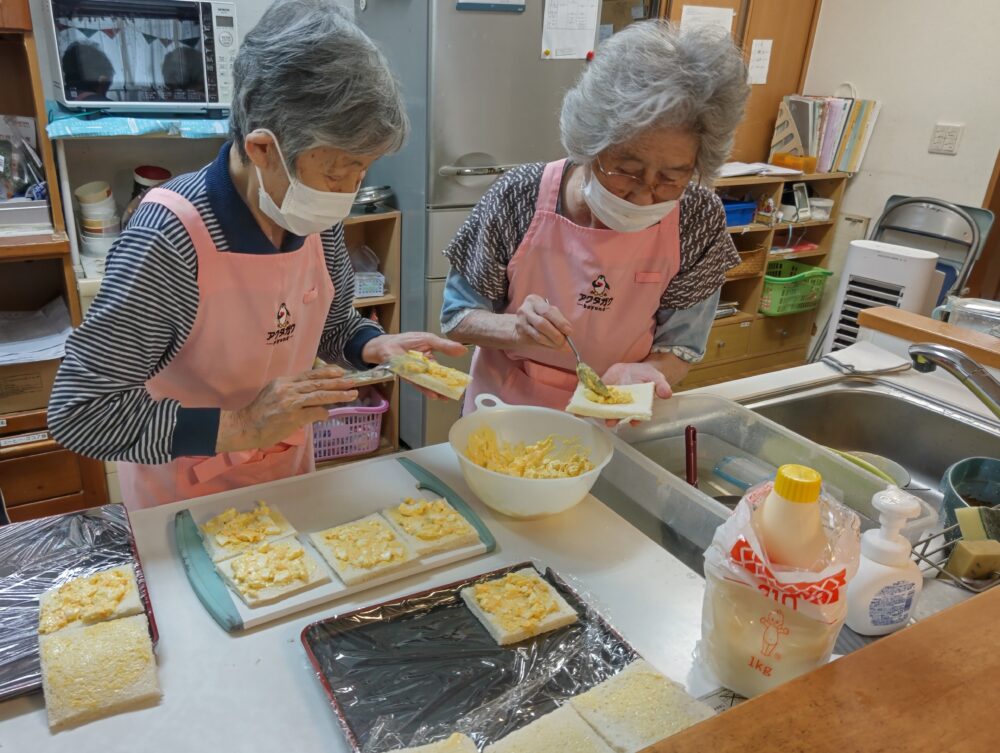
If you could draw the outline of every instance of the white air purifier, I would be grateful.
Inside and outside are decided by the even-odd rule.
[[[932,308],[942,281],[935,269],[939,255],[933,252],[870,240],[855,240],[850,243],[846,262],[840,278],[835,304],[823,348],[825,354],[857,343],[860,327],[857,319],[861,311],[871,308],[889,306],[917,313],[927,313]]]

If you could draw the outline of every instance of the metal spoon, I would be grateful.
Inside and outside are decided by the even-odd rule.
[[[572,340],[569,336],[564,336],[571,349],[577,361],[576,371],[579,381],[586,388],[603,397],[611,397],[611,392],[598,375],[594,369],[582,361],[579,353]],[[544,302],[549,303],[546,297]]]

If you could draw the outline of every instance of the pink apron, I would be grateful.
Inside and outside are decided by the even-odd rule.
[[[311,369],[326,319],[335,292],[325,262],[320,235],[309,235],[300,250],[266,255],[219,252],[199,213],[187,199],[172,191],[156,187],[143,200],[163,205],[179,218],[192,239],[198,258],[199,306],[190,334],[174,359],[145,383],[154,400],[173,398],[186,408],[210,407],[233,411],[248,406],[269,381]],[[120,462],[118,466],[123,498],[127,508],[136,509],[214,493],[313,471],[314,467],[310,427],[304,427],[273,447],[204,457],[182,457],[158,466]]]
[[[583,359],[601,375],[615,363],[642,362],[649,354],[655,331],[655,316],[668,283],[678,272],[680,261],[677,208],[657,224],[641,232],[627,233],[579,226],[555,212],[565,165],[565,160],[545,165],[535,214],[525,236],[508,265],[509,301],[504,313],[515,313],[529,293],[545,297],[564,314],[574,327],[574,339]],[[474,412],[476,395],[490,392],[510,404],[538,405],[564,410],[577,383],[573,354],[541,347],[527,347],[504,350],[476,348],[471,371],[472,382],[466,394],[464,413]]]

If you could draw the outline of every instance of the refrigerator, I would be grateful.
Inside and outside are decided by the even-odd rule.
[[[355,22],[384,50],[402,86],[413,131],[401,153],[378,160],[368,173],[367,184],[392,186],[402,213],[401,329],[440,332],[440,312],[448,263],[442,252],[479,198],[506,169],[526,162],[555,160],[564,156],[560,143],[558,121],[563,96],[583,70],[583,60],[541,60],[543,0],[525,0],[523,13],[498,10],[492,3],[459,3],[454,0],[355,0]],[[400,395],[400,437],[410,448],[446,441],[449,427],[459,417],[460,405],[452,401],[428,400],[404,383]],[[469,371],[472,350],[462,359],[441,358],[444,364]]]

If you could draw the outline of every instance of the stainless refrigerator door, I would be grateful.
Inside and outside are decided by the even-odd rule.
[[[469,177],[454,174],[468,168],[501,168],[533,161],[547,161],[562,158],[558,122],[563,95],[582,71],[583,61],[542,61],[541,56],[543,0],[528,0],[525,13],[457,11],[455,0],[434,0],[430,22],[429,165],[428,206],[433,207],[473,205],[497,177],[496,173]]]
[[[423,446],[447,441],[449,431],[453,423],[460,417],[462,402],[447,400],[429,400],[425,398],[424,421],[422,439]],[[427,281],[427,321],[434,324],[428,328],[435,333],[440,333],[439,316],[442,303],[445,281],[441,279]],[[455,358],[441,355],[435,356],[443,364],[467,373],[471,370],[472,349],[470,348],[466,355]]]

